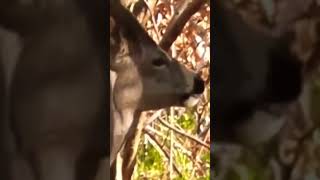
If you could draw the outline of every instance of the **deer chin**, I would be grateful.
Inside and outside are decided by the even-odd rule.
[[[252,116],[247,122],[238,127],[237,132],[241,141],[245,144],[250,145],[255,145],[267,142],[274,137],[278,133],[285,123],[286,115],[289,109],[293,104],[284,103],[282,104],[272,104],[263,106],[256,112]]]
[[[190,108],[188,107],[193,107],[197,105],[200,100],[200,98],[201,94],[188,94],[184,96],[183,95],[182,102],[183,106]]]

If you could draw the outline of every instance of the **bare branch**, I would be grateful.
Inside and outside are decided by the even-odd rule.
[[[202,0],[184,0],[183,4],[175,14],[170,22],[164,35],[159,44],[161,48],[162,48],[166,51],[168,51],[172,44],[176,39],[178,36],[182,31],[185,25],[192,15],[196,13],[206,1]]]
[[[193,136],[186,133],[172,126],[166,122],[159,118],[158,120],[165,126],[170,129],[177,133],[190,139],[203,146],[210,150],[210,145],[209,145],[195,137],[193,137]]]

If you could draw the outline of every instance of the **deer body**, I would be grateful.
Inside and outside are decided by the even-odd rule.
[[[16,134],[16,139],[20,146],[22,152],[36,164],[40,163],[40,167],[45,169],[37,169],[39,178],[43,179],[47,176],[57,180],[57,175],[62,177],[65,175],[64,179],[79,179],[76,175],[72,173],[74,167],[76,167],[80,157],[87,153],[97,154],[101,155],[106,152],[106,134],[106,124],[103,118],[105,117],[104,104],[105,85],[102,56],[97,53],[95,47],[94,42],[90,42],[90,38],[85,36],[88,32],[81,32],[77,34],[77,26],[74,27],[75,32],[70,31],[70,29],[62,30],[67,26],[63,24],[63,29],[51,31],[52,35],[44,33],[43,37],[52,37],[53,39],[32,39],[30,46],[26,46],[21,55],[21,58],[16,68],[15,78],[12,85],[12,110],[13,130]],[[46,166],[46,162],[57,163],[56,167]],[[42,59],[47,59],[51,61],[44,63],[38,63]],[[51,170],[57,167],[60,168],[63,172]],[[87,38],[88,41],[82,42],[77,42],[76,39],[82,40]],[[84,156],[83,162],[88,157]],[[47,47],[50,51],[46,52]],[[65,42],[73,42],[70,44]]]

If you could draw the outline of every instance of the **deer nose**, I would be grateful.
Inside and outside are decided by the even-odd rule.
[[[203,93],[205,86],[204,81],[199,77],[201,76],[197,76],[194,78],[193,91],[192,93],[195,94],[199,94]]]

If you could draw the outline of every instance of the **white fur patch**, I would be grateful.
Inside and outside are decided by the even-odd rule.
[[[237,134],[240,135],[240,140],[244,140],[248,143],[253,145],[265,142],[269,140],[279,132],[285,121],[285,119],[283,116],[279,116],[272,114],[268,112],[261,111],[257,111],[252,117],[250,120],[249,120],[244,124],[238,128],[238,130]]]

